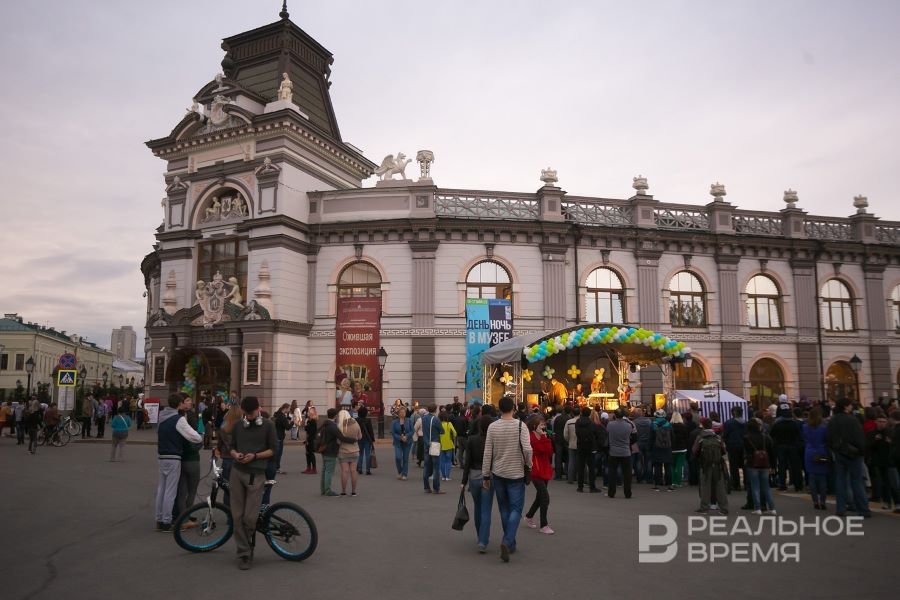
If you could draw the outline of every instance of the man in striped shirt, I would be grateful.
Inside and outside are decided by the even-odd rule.
[[[532,453],[528,429],[522,422],[514,418],[515,402],[510,396],[503,396],[499,402],[501,417],[487,428],[482,471],[484,488],[489,489],[493,485],[500,513],[503,535],[500,551],[500,559],[509,563],[509,555],[516,551],[516,532],[524,509],[525,483],[525,468],[531,469]]]

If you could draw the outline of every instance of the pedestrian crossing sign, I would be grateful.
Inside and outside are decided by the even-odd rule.
[[[77,370],[61,370],[63,369],[57,371],[57,383],[58,387],[75,387],[77,380]]]

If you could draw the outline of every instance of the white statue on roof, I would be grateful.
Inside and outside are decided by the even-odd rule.
[[[283,80],[281,81],[278,93],[278,100],[284,100],[291,101],[293,97],[293,84],[290,78],[289,79],[289,74],[285,72],[281,75],[283,75]]]
[[[382,181],[392,179],[394,174],[400,174],[401,179],[406,179],[405,173],[405,169],[412,159],[407,159],[401,151],[396,156],[388,155],[382,161],[381,166],[374,171],[374,174],[379,176]]]

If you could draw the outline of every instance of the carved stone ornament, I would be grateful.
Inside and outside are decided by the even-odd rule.
[[[642,196],[647,195],[649,188],[647,178],[639,174],[637,177],[633,177],[633,181],[632,186],[636,191],[637,195],[641,195]]]
[[[420,180],[431,180],[430,169],[431,164],[434,162],[434,153],[429,150],[419,150],[416,155],[416,159],[420,166]]]
[[[182,181],[178,175],[176,175],[171,183],[167,186],[165,190],[169,195],[176,194],[184,192],[189,188],[189,184]]]
[[[170,316],[165,310],[161,309],[157,309],[155,312],[151,313],[150,317],[148,320],[148,327],[164,327],[170,325]]]
[[[396,156],[388,155],[384,158],[380,166],[374,171],[374,175],[378,175],[381,181],[393,179],[393,174],[399,174],[402,180],[406,180],[405,169],[412,159],[407,159],[401,151]]]
[[[229,116],[224,112],[224,107],[232,102],[230,99],[222,95],[216,95],[211,105],[210,121],[213,125],[218,126],[223,124],[228,120]]]
[[[857,195],[854,198],[853,206],[857,209],[857,214],[866,214],[866,209],[869,205],[867,197],[861,195]]]
[[[225,305],[231,290],[228,290],[229,283],[226,283],[221,273],[217,271],[211,282],[207,283],[201,280],[196,283],[195,296],[203,311],[202,324],[205,328],[211,328],[215,325],[222,322],[224,314]]]
[[[250,321],[268,319],[268,313],[264,317],[265,308],[255,300],[251,300],[243,313],[242,320],[246,321]]]
[[[785,190],[783,199],[786,204],[788,209],[795,209],[798,201],[798,196],[797,192],[791,189],[787,189],[789,190]]]
[[[722,202],[724,197],[727,195],[725,188],[725,185],[718,182],[710,185],[710,194],[716,202]]]
[[[280,173],[281,169],[280,167],[272,162],[271,158],[265,157],[263,163],[254,172],[258,177],[261,176]]]
[[[549,167],[545,169],[541,169],[541,175],[540,180],[547,186],[554,186],[558,181],[557,175],[557,171]]]
[[[284,72],[282,75],[283,78],[280,84],[278,94],[278,100],[284,100],[291,101],[293,97],[293,84],[290,78],[288,73]]]
[[[200,217],[200,223],[205,224],[233,220],[240,220],[245,218],[250,214],[246,200],[235,190],[228,189],[212,197],[208,204],[203,210]]]

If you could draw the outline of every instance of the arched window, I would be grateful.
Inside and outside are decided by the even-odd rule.
[[[784,392],[784,375],[782,369],[776,361],[768,358],[761,358],[751,368],[749,376],[750,384],[750,403],[757,410],[764,410]]]
[[[338,283],[338,297],[380,297],[382,280],[379,272],[373,265],[361,261],[349,265],[341,272]]]
[[[498,263],[493,261],[483,261],[472,267],[466,277],[466,298],[500,299],[511,299],[512,293],[511,277],[506,269]]]
[[[826,391],[829,400],[835,401],[841,399],[847,399],[851,401],[857,401],[857,376],[848,362],[844,361],[838,361],[830,365],[826,373]]]
[[[747,296],[748,325],[752,328],[781,328],[781,304],[780,295],[777,285],[770,277],[763,275],[756,275],[750,279],[745,289]]]
[[[900,331],[900,284],[894,288],[891,297],[891,310],[893,327],[896,331]]]
[[[693,358],[691,367],[685,367],[684,363],[676,363],[674,371],[674,381],[676,389],[687,390],[700,390],[707,381],[704,367],[699,359]]]
[[[852,296],[847,285],[837,279],[830,279],[823,286],[821,290],[821,305],[820,305],[822,325],[827,331],[851,331],[855,329],[853,315]]]
[[[593,270],[589,275],[586,282],[587,289],[585,298],[586,318],[588,322],[607,323],[624,323],[624,292],[621,280],[616,272],[608,268],[603,267]]]
[[[700,327],[706,325],[704,290],[701,282],[695,275],[687,271],[683,271],[676,274],[672,279],[669,286],[670,293],[669,306],[670,321],[673,326],[680,327]]]

